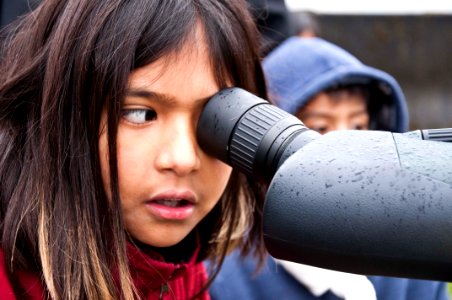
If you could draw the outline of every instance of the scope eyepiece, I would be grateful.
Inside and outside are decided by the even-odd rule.
[[[287,147],[296,136],[308,130],[299,119],[254,95],[240,88],[228,88],[219,92],[210,99],[202,113],[198,122],[197,133],[198,141],[205,152],[239,169],[244,173],[257,175],[260,177],[271,178],[280,164],[280,158],[289,156],[283,155]]]

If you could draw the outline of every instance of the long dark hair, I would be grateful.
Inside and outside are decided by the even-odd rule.
[[[15,275],[20,270],[31,271],[41,275],[51,299],[100,299],[137,297],[129,273],[126,255],[126,236],[121,216],[116,155],[116,136],[121,106],[130,72],[135,69],[144,66],[181,47],[199,21],[203,26],[216,79],[220,87],[225,87],[227,83],[246,89],[261,97],[266,97],[264,82],[257,50],[258,33],[243,1],[222,0],[138,0],[134,1],[114,0],[46,0],[18,23],[8,29],[8,34],[3,42],[0,57],[0,197],[1,241],[7,272],[16,294],[24,292]],[[263,199],[263,190],[260,184],[234,171],[220,202],[198,227],[201,238],[201,259],[212,258],[218,268],[230,246],[239,246],[244,254],[252,250],[262,259],[264,251],[261,230],[261,214]],[[102,185],[98,148],[101,113],[104,109],[107,113],[112,200],[108,202]],[[115,284],[112,269],[118,270],[119,288]]]

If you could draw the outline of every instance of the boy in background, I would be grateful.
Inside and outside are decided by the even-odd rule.
[[[292,37],[287,40],[266,57],[263,64],[268,86],[270,99],[279,107],[297,116],[309,127],[322,133],[333,130],[346,129],[361,129],[384,130],[395,132],[405,132],[408,128],[408,113],[404,96],[399,85],[393,77],[385,72],[363,64],[359,60],[343,49],[320,38],[306,38]]]

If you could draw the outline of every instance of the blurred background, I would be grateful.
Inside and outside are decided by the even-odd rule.
[[[359,2],[351,0],[340,1],[310,0],[285,0],[295,23],[304,30],[304,35],[316,35],[337,44],[350,52],[366,64],[383,70],[394,76],[401,86],[406,96],[410,114],[410,129],[452,127],[452,1],[445,1],[435,0],[420,2],[392,1],[387,0]]]
[[[366,64],[385,71],[394,76],[401,86],[406,96],[410,114],[410,130],[419,129],[452,127],[452,50],[452,0],[436,0],[412,2],[394,0],[364,1],[344,0],[340,1],[322,0],[281,0],[285,2],[294,23],[304,30],[304,35],[317,35],[346,49]],[[39,0],[0,0],[0,27],[4,26],[25,12],[35,7]],[[279,8],[275,3],[280,0],[247,0],[259,9],[267,4]]]

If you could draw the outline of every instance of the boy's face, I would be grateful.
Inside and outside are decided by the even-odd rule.
[[[367,111],[366,102],[364,98],[358,95],[354,94],[353,95],[345,93],[338,98],[332,98],[326,93],[320,93],[314,97],[303,107],[295,115],[309,128],[317,131],[322,134],[335,130],[367,130],[369,126],[369,115]]]
[[[196,43],[185,45],[177,55],[163,57],[155,62],[134,71],[129,78],[129,85],[123,107],[117,135],[117,149],[119,184],[122,210],[126,230],[137,240],[156,247],[168,247],[178,243],[189,234],[217,203],[225,189],[231,173],[231,167],[203,152],[197,143],[196,136],[197,121],[205,104],[219,89],[213,75],[205,43],[198,41]],[[99,141],[102,175],[107,195],[110,197],[110,187],[107,134],[103,132]]]

